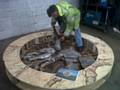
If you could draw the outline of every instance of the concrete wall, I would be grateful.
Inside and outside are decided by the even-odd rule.
[[[46,10],[49,5],[57,2],[59,0],[0,0],[0,40],[3,39],[14,36],[23,34],[36,31],[39,31],[40,29],[50,27],[50,20],[46,14]],[[80,0],[66,0],[68,1],[73,4],[73,5],[78,6],[78,2],[76,2]]]

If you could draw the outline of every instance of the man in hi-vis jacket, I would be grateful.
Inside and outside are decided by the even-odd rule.
[[[80,23],[80,11],[78,9],[67,2],[62,0],[60,0],[57,4],[49,6],[48,10],[47,8],[47,13],[50,18],[51,16],[51,22],[52,28],[53,26],[54,28],[57,21],[60,27],[60,29],[55,31],[57,32],[57,35],[61,37],[61,40],[64,40],[66,38],[70,38],[71,35],[75,37],[76,47],[77,45],[77,50],[82,51],[83,49],[83,43],[82,39],[79,25]]]

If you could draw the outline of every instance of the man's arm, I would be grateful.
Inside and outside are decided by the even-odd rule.
[[[52,17],[51,20],[51,25],[52,27],[55,26],[56,22],[57,22],[55,18]]]
[[[57,20],[60,28],[59,32],[60,30],[60,33],[64,33],[64,32],[66,28],[66,17],[65,16],[61,16],[57,18]]]
[[[56,29],[55,25],[57,21],[56,19],[52,17],[51,20],[51,25],[53,29],[55,35],[59,36],[57,37],[61,36],[61,32],[60,34],[59,30]]]

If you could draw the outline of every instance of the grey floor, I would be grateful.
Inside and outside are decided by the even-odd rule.
[[[107,80],[105,84],[101,86],[98,90],[120,90],[120,46],[119,48],[120,44],[120,35],[118,35],[112,32],[110,33],[104,33],[100,31],[102,30],[98,30],[90,28],[85,26],[81,26],[81,31],[85,33],[87,33],[91,35],[96,36],[102,39],[108,43],[110,45],[114,52],[115,56],[115,61],[111,77]],[[14,38],[10,38],[5,40],[1,40],[0,43],[0,90],[20,90],[11,83],[10,82],[7,77],[5,73],[5,69],[3,60],[2,59],[3,52],[5,48],[9,43],[19,37],[12,37]]]

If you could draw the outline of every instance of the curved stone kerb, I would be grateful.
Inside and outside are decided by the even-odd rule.
[[[17,86],[25,90],[27,89],[32,90],[34,89],[39,90],[39,88],[45,88],[49,90],[50,89],[54,90],[59,89],[63,89],[61,90],[68,89],[76,89],[78,88],[82,90],[87,90],[83,88],[86,87],[92,87],[92,85],[97,83],[97,81],[99,81],[103,79],[112,72],[111,71],[111,70],[113,66],[114,60],[114,55],[112,49],[102,40],[96,37],[83,33],[82,34],[83,38],[93,43],[97,48],[98,52],[98,56],[96,62],[91,65],[83,70],[80,71],[80,73],[77,78],[76,81],[72,81],[56,77],[55,76],[56,75],[44,72],[41,72],[33,69],[25,65],[20,58],[20,51],[23,46],[30,41],[36,38],[43,37],[43,36],[52,35],[53,32],[51,31],[45,31],[43,32],[39,32],[30,34],[22,37],[16,40],[9,45],[5,51],[3,57],[3,59],[5,63],[6,70],[10,73],[10,77],[18,80],[20,81],[19,83],[21,84],[17,84]],[[56,78],[59,80],[54,83],[54,81],[52,85],[51,81],[55,79]],[[26,86],[22,84],[26,83]],[[31,86],[30,88],[27,86]],[[11,81],[14,82],[14,80]]]

